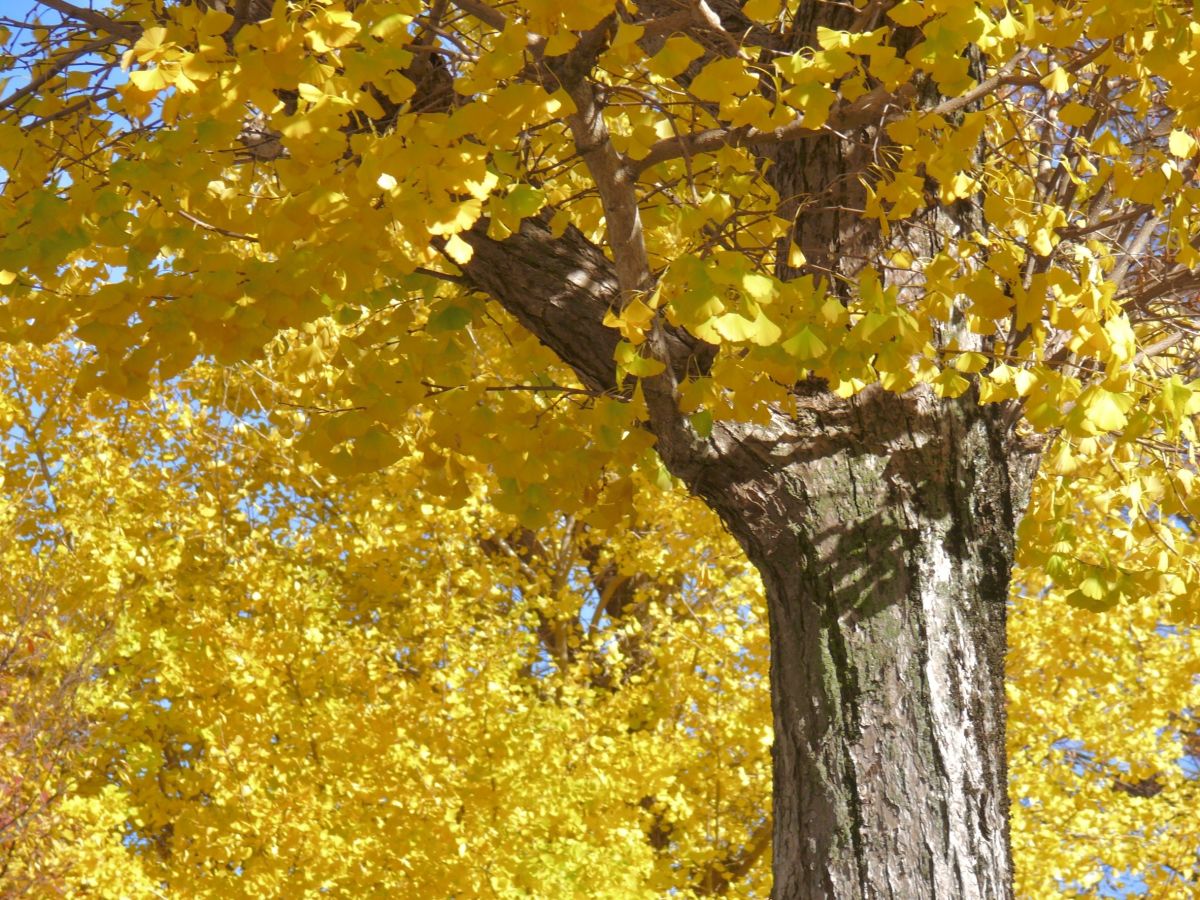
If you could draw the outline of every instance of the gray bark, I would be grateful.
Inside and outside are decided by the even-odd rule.
[[[775,732],[775,897],[780,898],[996,898],[1010,896],[1003,687],[1006,606],[1014,524],[1024,499],[1027,468],[1010,469],[1012,452],[993,417],[968,401],[944,402],[922,395],[899,398],[875,391],[844,403],[815,397],[800,431],[827,438],[787,452],[775,477],[739,483],[725,516],[765,578],[771,620],[771,678]]]

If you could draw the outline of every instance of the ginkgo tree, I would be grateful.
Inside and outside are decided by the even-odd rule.
[[[775,896],[1005,896],[1010,890],[1003,699],[1006,602],[1018,523],[1048,436],[1058,436],[1052,464],[1064,474],[1098,459],[1123,468],[1130,514],[1152,521],[1159,496],[1191,515],[1196,265],[1198,27],[1189,5],[1165,0],[813,2],[702,0],[571,4],[461,0],[290,4],[118,2],[103,10],[43,0],[27,19],[6,23],[9,80],[0,130],[2,331],[9,340],[45,340],[69,328],[96,349],[80,384],[134,397],[203,356],[227,363],[255,357],[285,328],[295,383],[334,367],[329,410],[304,445],[336,475],[380,468],[416,451],[429,463],[431,492],[460,504],[469,468],[484,466],[501,487],[496,504],[531,528],[595,495],[593,472],[612,471],[610,509],[629,496],[629,477],[661,466],[716,512],[762,575],[771,622]],[[1193,614],[1194,571],[1147,557],[1132,569],[1062,529],[1044,561],[1066,604],[1099,610],[1146,591],[1176,597],[1179,614]],[[401,427],[411,407],[429,411],[421,430]]]

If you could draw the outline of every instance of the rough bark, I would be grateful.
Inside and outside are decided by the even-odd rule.
[[[1027,461],[1014,455],[994,415],[966,401],[943,402],[925,394],[895,397],[870,391],[848,402],[830,402],[828,395],[813,395],[796,431],[810,437],[782,455],[775,473],[741,472],[729,485],[707,491],[763,575],[770,610],[775,748],[775,896],[779,898],[995,898],[1009,896],[1010,879],[1004,743],[1003,667],[1006,605],[1014,525],[1026,495]]]

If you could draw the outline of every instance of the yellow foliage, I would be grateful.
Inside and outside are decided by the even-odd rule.
[[[747,897],[767,895],[770,717],[766,691],[766,632],[757,579],[712,516],[695,502],[634,477],[590,484],[595,507],[530,530],[494,508],[491,479],[429,449],[382,472],[336,478],[318,471],[256,404],[274,390],[262,374],[201,368],[133,403],[72,391],[82,348],[60,344],[43,352],[10,350],[5,355],[6,488],[0,616],[13,637],[0,678],[14,726],[0,755],[9,814],[21,796],[36,798],[15,837],[6,832],[1,893],[37,883],[68,895],[268,896],[323,891],[338,895],[652,896],[710,888],[732,878]],[[429,471],[451,464],[470,489],[457,509],[448,509],[425,490]],[[605,505],[619,510],[603,527]]]
[[[708,4],[653,15],[634,4],[393,0],[194,4],[118,0],[104,10],[52,3],[53,16],[1,28],[0,289],[3,607],[1,823],[11,889],[100,896],[236,894],[650,896],[724,889],[765,896],[768,733],[760,588],[713,516],[681,496],[652,450],[640,380],[669,379],[699,444],[724,420],[764,424],[801,381],[849,399],[872,386],[1000,404],[1026,440],[1054,442],[1025,525],[1012,619],[1010,748],[1019,893],[1033,897],[1094,890],[1103,864],[1139,871],[1159,897],[1195,891],[1195,788],[1174,761],[1197,750],[1195,493],[1196,323],[1200,29],[1188,4],[1134,0],[992,4],[936,0],[867,5],[838,28],[802,26],[810,4],[757,0],[721,18]],[[604,321],[619,334],[608,383],[585,383],[465,279],[483,244],[536,228],[579,243],[612,237],[614,185],[627,192],[628,242],[644,241],[645,273]],[[836,180],[781,170],[786,147],[799,159],[838,158]],[[666,328],[697,348],[678,372],[655,354]],[[818,217],[834,245],[802,246],[794,223]],[[563,281],[588,290],[594,272],[575,269]]]

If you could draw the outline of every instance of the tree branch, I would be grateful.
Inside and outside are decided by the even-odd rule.
[[[475,251],[462,270],[471,287],[491,296],[545,345],[574,370],[581,384],[597,392],[626,396],[627,390],[615,384],[614,353],[620,338],[616,330],[603,325],[604,315],[619,304],[620,290],[613,261],[572,225],[556,238],[545,222],[526,218],[514,234],[501,241],[487,237],[488,221],[482,220],[461,236]],[[707,372],[717,349],[681,330],[666,327],[664,332],[679,379],[689,372]]]
[[[851,102],[841,104],[832,111],[826,123],[817,129],[803,124],[803,118],[798,118],[778,128],[768,131],[744,127],[732,128],[716,128],[679,137],[665,138],[655,143],[644,158],[629,163],[630,170],[635,177],[654,165],[683,156],[713,151],[725,146],[739,147],[772,145],[810,138],[831,132],[851,130],[875,122],[890,121],[894,116],[887,116],[889,108],[894,108],[897,114],[904,111],[915,94],[915,88],[907,84],[894,93],[877,88]]]
[[[80,57],[104,48],[118,40],[117,36],[111,35],[90,42],[66,53],[53,60],[44,71],[0,101],[0,110],[10,109],[14,104],[38,90],[56,75],[62,72]]]
[[[517,392],[552,393],[584,396],[588,397],[617,396],[614,391],[598,391],[586,388],[581,388],[558,385],[522,385],[492,385],[483,387],[484,392]],[[424,380],[420,383],[429,390],[431,395],[443,393],[468,387],[468,385],[444,385]]]
[[[844,102],[833,108],[826,123],[818,128],[804,126],[802,116],[770,132],[747,128],[716,128],[680,137],[665,138],[653,145],[647,156],[630,164],[636,176],[656,164],[683,156],[712,151],[724,146],[759,146],[783,143],[815,137],[823,133],[852,130],[868,124],[890,121],[904,112],[915,95],[914,86],[905,84],[895,93],[878,88],[850,102]],[[1027,53],[1022,51],[1008,61],[994,74],[963,95],[945,100],[929,112],[939,115],[950,115],[966,107],[1009,81],[1014,70]]]
[[[135,23],[117,21],[91,9],[77,6],[63,0],[37,0],[40,4],[50,8],[69,18],[85,24],[95,31],[107,33],[119,38],[136,39],[142,32],[141,26]]]

